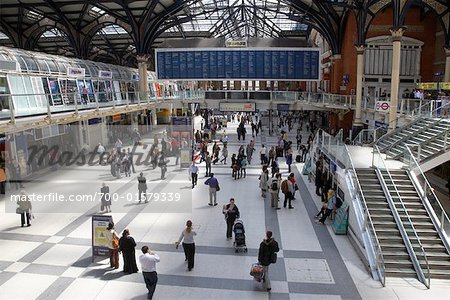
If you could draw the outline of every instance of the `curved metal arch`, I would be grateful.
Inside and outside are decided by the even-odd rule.
[[[83,41],[82,48],[85,49],[87,55],[89,51],[89,46],[97,33],[104,28],[110,25],[115,25],[120,27],[124,29],[133,41],[136,43],[135,38],[132,33],[122,26],[110,20],[106,20],[106,21],[100,23],[91,28],[85,36],[85,37]]]
[[[450,46],[450,24],[445,25],[443,15],[444,17],[446,13],[450,15],[450,1],[447,5],[447,11],[441,14],[433,7],[428,3],[421,0],[420,4],[425,7],[429,8],[432,13],[436,16],[444,32],[444,34],[445,42],[446,46]],[[405,5],[402,13],[400,17],[401,25],[402,23],[403,25],[406,20],[407,15],[410,9],[415,6],[419,6],[419,4],[415,3],[411,0],[409,0]]]
[[[64,33],[64,37],[67,41],[69,45],[69,46],[74,47],[71,44],[68,34],[65,27],[58,23],[54,23],[56,24],[50,25],[45,24],[38,27],[32,31],[27,39],[26,43],[24,48],[27,49],[31,50],[35,49],[39,40],[43,34],[51,29],[57,29],[62,32]]]
[[[317,27],[316,30],[323,35],[330,45],[332,50],[333,54],[337,54],[341,52],[340,46],[340,42],[333,27],[329,22],[326,16],[323,20],[323,16],[316,10],[311,7],[313,6],[307,6],[303,1],[299,0],[289,0],[289,1],[294,9],[307,15],[313,20]]]
[[[137,47],[137,54],[146,54],[151,47],[152,43],[157,37],[156,33],[158,32],[158,28],[160,28],[167,19],[166,17],[170,15],[175,14],[181,11],[184,7],[184,1],[177,1],[166,9],[164,12],[157,17],[145,31],[143,47],[139,49]]]

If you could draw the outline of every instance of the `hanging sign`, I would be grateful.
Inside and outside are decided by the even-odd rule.
[[[219,109],[220,111],[237,112],[255,112],[256,108],[256,107],[255,103],[238,103],[220,102],[219,105]]]
[[[140,76],[136,74],[133,74],[132,77],[132,81],[139,81],[140,80]]]
[[[107,237],[107,228],[109,223],[113,221],[112,216],[104,215],[92,215],[92,253],[93,255],[92,260],[96,256],[109,256],[109,241]]]
[[[112,79],[112,72],[110,71],[99,70],[98,77],[101,78],[108,79]]]
[[[234,41],[227,41],[225,45],[228,48],[236,48],[247,47],[247,41],[243,40],[238,40]]]
[[[376,101],[376,108],[375,106],[376,111],[381,112],[388,112],[390,108],[390,104],[389,101]]]
[[[83,68],[68,67],[67,70],[67,74],[69,77],[84,78],[85,76],[85,69]]]

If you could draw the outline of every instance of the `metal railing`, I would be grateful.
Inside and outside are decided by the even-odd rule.
[[[424,249],[407,209],[399,192],[390,171],[386,164],[378,147],[375,145],[373,153],[372,165],[380,172],[380,182],[384,188],[387,200],[406,247],[420,281],[429,289],[430,287],[430,270],[428,260]],[[404,212],[407,220],[402,220],[402,219],[398,212],[397,203]],[[423,268],[418,256],[422,257],[426,267],[426,273],[424,273]],[[415,241],[419,247],[420,251],[415,250],[411,240]],[[392,186],[393,191],[388,188],[388,184]],[[399,200],[396,202],[392,199],[395,197]],[[383,171],[387,174],[387,178],[383,175]],[[412,239],[410,236],[412,233]]]
[[[427,178],[423,172],[411,149],[411,145],[406,145],[406,154],[403,161],[406,164],[409,171],[416,176],[419,185],[418,188],[419,194],[422,200],[426,200],[423,204],[426,204],[427,200],[430,205],[430,206],[424,205],[433,209],[434,214],[435,218],[434,219],[438,221],[438,226],[439,230],[442,234],[441,238],[442,238],[447,249],[450,254],[450,221],[449,217],[440,202],[434,191],[434,189],[429,182]],[[433,213],[429,215],[433,217]]]
[[[44,93],[26,94],[0,94],[0,119],[9,119],[14,124],[16,117],[21,117],[46,114],[49,119],[53,113],[73,111],[77,114],[79,110],[90,109],[99,109],[103,107],[110,107],[136,105],[147,104],[174,99],[181,100],[194,100],[203,99],[204,95],[203,91],[180,91],[176,94],[165,96],[160,96],[150,93],[141,96],[141,92],[98,92],[85,94],[76,92],[64,93],[56,93],[48,94]]]
[[[385,273],[385,266],[384,259],[382,251],[377,234],[375,230],[371,216],[364,195],[360,182],[358,178],[354,164],[349,151],[347,145],[344,145],[345,151],[348,157],[348,165],[346,165],[346,172],[350,175],[351,181],[351,185],[353,197],[352,198],[356,200],[364,215],[362,225],[363,232],[366,232],[370,240],[370,244],[372,253],[372,257],[375,261],[376,270],[380,280],[384,287],[386,278]]]
[[[360,220],[360,225],[363,232],[367,233],[369,248],[370,254],[368,253],[371,269],[376,272],[383,286],[385,286],[385,267],[383,255],[377,234],[375,230],[371,216],[365,200],[361,185],[357,176],[356,170],[348,148],[346,144],[342,142],[341,135],[339,132],[335,137],[319,129],[317,133],[314,141],[320,148],[322,152],[332,156],[343,165],[350,180],[350,191],[353,196],[352,199],[355,199],[362,216]]]

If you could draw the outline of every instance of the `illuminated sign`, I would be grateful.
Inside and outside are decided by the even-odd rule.
[[[418,83],[417,85],[419,89],[430,90],[437,89],[437,83],[435,82],[433,83]]]

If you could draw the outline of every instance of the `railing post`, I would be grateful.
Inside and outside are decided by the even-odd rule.
[[[445,149],[447,145],[448,137],[448,131],[445,131],[444,138],[444,142],[443,149]]]
[[[9,95],[9,100],[8,98],[10,113],[10,120],[11,124],[15,124],[16,123],[15,120],[15,109],[12,95]],[[46,102],[48,103],[48,99],[45,100],[47,100]]]
[[[445,211],[443,209],[441,212],[440,227],[440,229],[443,230],[444,228],[445,215]]]
[[[420,162],[421,158],[420,160],[421,154],[421,144],[419,144],[418,147],[417,158],[417,162]]]

